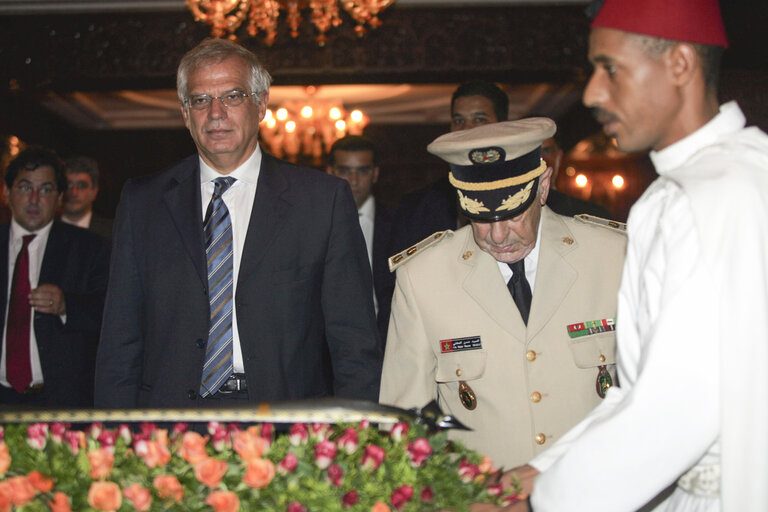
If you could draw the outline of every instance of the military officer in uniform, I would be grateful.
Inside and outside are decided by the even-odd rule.
[[[627,241],[621,224],[587,216],[562,217],[545,207],[553,170],[541,159],[541,145],[556,129],[552,119],[532,118],[492,124],[440,136],[426,149],[451,164],[450,181],[457,191],[461,210],[472,222],[459,230],[439,232],[390,259],[390,267],[397,272],[379,402],[407,408],[422,407],[436,397],[444,412],[452,414],[473,431],[450,433],[473,449],[493,456],[496,466],[514,467],[544,450],[595,407],[614,380],[616,300]]]

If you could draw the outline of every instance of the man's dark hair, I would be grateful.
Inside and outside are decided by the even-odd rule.
[[[98,186],[99,178],[99,169],[98,164],[95,159],[85,156],[73,156],[64,160],[65,173],[85,173],[89,175],[91,179],[93,188],[94,187]]]
[[[329,165],[333,166],[335,163],[335,151],[371,151],[373,155],[373,164],[378,166],[378,152],[375,143],[367,137],[358,135],[349,135],[337,140],[331,147],[328,158],[329,160]]]
[[[696,52],[701,62],[702,72],[705,80],[705,84],[709,91],[717,93],[719,83],[720,67],[724,48],[719,46],[670,40],[651,36],[640,36],[643,41],[643,45],[647,54],[653,56],[658,56],[668,49],[678,44],[688,44],[692,46]]]
[[[453,113],[454,105],[457,98],[472,96],[481,96],[486,98],[492,103],[495,116],[499,122],[508,120],[509,104],[509,99],[507,94],[500,88],[491,82],[481,81],[469,81],[461,84],[454,92],[451,99],[451,113]]]
[[[7,166],[4,178],[6,186],[10,189],[13,185],[18,175],[22,171],[32,171],[44,166],[50,166],[54,172],[56,186],[59,193],[63,193],[67,188],[67,182],[64,170],[63,162],[53,150],[39,147],[30,147],[20,152]]]

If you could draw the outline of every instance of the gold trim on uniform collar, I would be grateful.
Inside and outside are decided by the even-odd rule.
[[[516,176],[496,181],[476,183],[462,181],[455,178],[452,171],[449,174],[449,179],[452,185],[457,188],[469,191],[484,191],[495,190],[523,184],[532,180],[543,174],[547,168],[546,162],[543,159],[538,167],[520,176]]]

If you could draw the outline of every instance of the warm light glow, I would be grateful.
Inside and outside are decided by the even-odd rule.
[[[585,187],[587,185],[588,181],[587,177],[583,174],[580,174],[576,176],[575,181],[576,185],[581,188]]]
[[[337,120],[335,124],[335,128],[339,131],[345,131],[346,129],[346,122],[343,120]]]
[[[285,123],[285,131],[288,133],[293,133],[296,129],[296,123],[293,121],[289,121]]]
[[[571,177],[575,176],[576,172],[575,168],[571,166],[568,166],[565,171],[567,176]]]
[[[280,121],[284,121],[288,116],[288,112],[286,108],[279,108],[276,113],[276,118]]]
[[[350,113],[350,117],[352,121],[356,123],[360,123],[363,119],[363,113],[359,110],[354,110]]]
[[[273,117],[269,117],[271,118],[265,120],[267,128],[272,129],[274,129],[277,123],[276,119]]]
[[[623,188],[624,184],[624,178],[620,175],[616,174],[612,179],[612,183],[615,188],[619,189]]]
[[[312,107],[307,105],[307,106],[302,107],[300,114],[303,118],[307,119],[311,118],[313,114],[313,110]]]
[[[271,109],[266,109],[265,114],[263,121],[265,121],[269,122],[270,120],[274,120],[273,115],[273,113]]]
[[[336,107],[332,107],[329,111],[329,118],[333,120],[337,120],[341,118],[342,117],[342,113],[340,109]]]

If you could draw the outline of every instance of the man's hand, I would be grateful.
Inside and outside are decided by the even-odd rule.
[[[530,495],[533,490],[535,477],[536,478],[540,472],[538,470],[529,465],[524,465],[515,468],[507,472],[502,476],[501,483],[504,490],[511,488],[513,485],[515,476],[521,486],[521,494]]]
[[[44,313],[53,314],[61,316],[66,314],[66,303],[63,291],[58,286],[51,284],[42,284],[30,291],[29,298],[30,306],[39,312]]]

